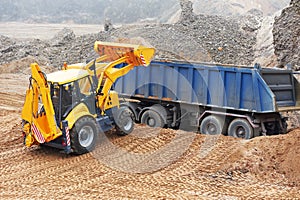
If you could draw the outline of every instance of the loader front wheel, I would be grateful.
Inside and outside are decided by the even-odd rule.
[[[118,135],[123,136],[130,134],[133,131],[134,127],[133,113],[131,112],[129,108],[125,107],[121,107],[121,108],[117,110],[117,111],[114,115],[116,126],[116,131]]]
[[[83,117],[76,122],[70,133],[72,149],[75,154],[82,154],[87,153],[93,150],[95,147],[98,135],[98,129],[95,120],[90,117]]]

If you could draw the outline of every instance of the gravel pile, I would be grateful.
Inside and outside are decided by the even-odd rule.
[[[156,58],[163,59],[178,59],[240,65],[253,65],[255,58],[255,48],[257,40],[257,33],[261,26],[263,17],[261,12],[257,10],[251,10],[244,15],[239,17],[229,16],[225,17],[217,16],[196,15],[193,11],[193,4],[188,0],[180,0],[182,12],[178,23],[174,24],[149,24],[127,25],[106,31],[102,31],[96,34],[90,34],[82,36],[76,36],[72,30],[68,29],[64,29],[56,35],[50,40],[26,40],[20,41],[1,36],[0,39],[0,65],[29,56],[33,56],[43,65],[59,67],[65,62],[71,63],[84,62],[97,56],[93,49],[93,45],[96,40],[107,41],[128,42],[135,43],[150,44],[157,49],[157,53]],[[295,47],[299,49],[299,45]]]
[[[291,0],[290,6],[283,10],[281,16],[277,17],[275,20],[273,32],[274,37],[275,53],[278,58],[278,61],[281,66],[284,66],[288,64],[292,65],[296,70],[300,70],[300,27],[299,23],[300,21],[300,0]]]
[[[141,37],[153,45],[158,51],[158,58],[181,59],[199,61],[246,65],[252,65],[254,60],[254,49],[256,42],[256,35],[261,23],[262,15],[259,11],[253,10],[241,17],[225,17],[217,16],[195,15],[193,9],[191,1],[185,0],[181,0],[181,5],[182,11],[179,23],[168,25],[138,25],[127,27],[123,27],[112,32],[112,35],[117,38],[130,38]]]
[[[0,65],[4,64],[30,56],[35,58],[41,65],[44,65],[58,67],[62,66],[64,62],[72,63],[83,62],[87,59],[91,59],[97,56],[94,51],[93,48],[94,41],[99,40],[106,40],[106,33],[102,32],[98,34],[91,34],[77,37],[72,30],[65,28],[56,35],[50,40],[41,40],[37,39],[29,40],[17,40],[8,38],[4,36],[0,36]]]
[[[184,34],[192,37],[200,44],[202,44],[209,54],[214,62],[222,63],[237,64],[251,65],[254,59],[254,47],[256,43],[256,37],[257,31],[260,27],[259,25],[261,20],[260,16],[258,16],[250,12],[246,15],[239,18],[233,17],[210,16],[202,15],[198,15],[195,17],[192,15],[191,19],[194,19],[191,21],[185,20],[181,21],[176,25]],[[190,47],[193,49],[193,46]]]

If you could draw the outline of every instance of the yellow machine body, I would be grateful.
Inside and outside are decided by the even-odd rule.
[[[32,77],[30,86],[26,93],[25,101],[22,112],[23,126],[23,132],[25,136],[25,142],[26,146],[32,146],[33,144],[46,143],[56,139],[62,135],[61,127],[61,122],[56,119],[49,85],[56,85],[58,86],[72,84],[72,82],[79,81],[80,90],[84,93],[94,93],[96,107],[101,110],[101,115],[105,115],[105,111],[119,106],[119,102],[118,95],[115,91],[111,91],[112,84],[120,77],[125,75],[136,66],[148,66],[155,53],[155,49],[137,45],[101,42],[96,41],[94,47],[95,51],[99,53],[100,57],[86,64],[76,64],[70,65],[64,64],[63,69],[47,75],[47,80],[45,75],[41,71],[37,63],[31,64]],[[84,116],[97,117],[97,115],[91,113],[85,104],[81,103],[72,109],[66,117],[70,129],[73,127],[77,120]],[[96,78],[97,84],[95,91],[91,91],[88,82],[80,80],[88,80],[95,81]],[[122,68],[116,67],[120,64],[126,64]]]

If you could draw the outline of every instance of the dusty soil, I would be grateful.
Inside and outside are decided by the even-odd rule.
[[[50,39],[58,32],[64,29],[65,28],[69,28],[73,30],[76,35],[80,35],[87,34],[96,33],[102,30],[103,30],[103,25],[96,25],[68,24],[32,24],[16,22],[1,22],[0,25],[0,35],[6,36],[11,38],[28,39],[33,39],[31,38],[46,40]]]
[[[2,138],[0,142],[0,199],[121,199],[125,198],[134,199],[272,199],[300,199],[300,177],[300,129],[295,129],[287,134],[269,137],[261,137],[247,141],[224,136],[210,137],[188,132],[163,129],[152,129],[138,125],[132,134],[124,137],[118,137],[112,133],[102,134],[97,148],[91,153],[79,156],[61,154],[58,150],[46,147],[25,148],[22,143],[20,114],[28,81],[28,75],[13,69],[0,74],[0,125]],[[26,67],[19,63],[19,70],[26,72]]]

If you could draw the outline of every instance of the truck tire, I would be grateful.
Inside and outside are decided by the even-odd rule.
[[[145,124],[151,127],[159,127],[163,128],[164,127],[164,123],[163,120],[160,115],[156,112],[152,110],[148,110],[144,112],[141,118],[141,123],[144,124]]]
[[[95,121],[95,120],[90,117],[83,117],[77,121],[74,126],[70,132],[71,144],[72,149],[75,154],[82,154],[87,153],[93,150],[95,147],[97,141],[98,135],[98,127]]]
[[[238,118],[236,119],[234,119],[230,124],[228,129],[228,133],[229,135],[237,138],[250,139],[254,137],[254,131],[252,127],[246,119]]]
[[[118,111],[114,114],[114,118],[116,126],[116,133],[119,135],[124,136],[130,134],[133,130],[134,129],[134,125],[133,114],[129,108],[125,107],[121,107],[121,108],[117,110]]]
[[[137,119],[138,119],[138,115],[137,110],[136,112],[138,106],[137,103],[130,102],[127,102],[120,104],[121,109],[123,107],[127,108],[131,111],[132,115],[132,120],[133,118],[134,122],[138,122]]]
[[[287,129],[288,125],[285,119],[283,119],[282,122],[282,127],[280,133],[281,134],[286,134],[287,133]]]
[[[200,133],[204,134],[213,135],[224,134],[224,131],[227,129],[223,126],[227,126],[226,125],[224,121],[226,120],[222,120],[222,117],[211,115],[203,119],[200,126]]]

